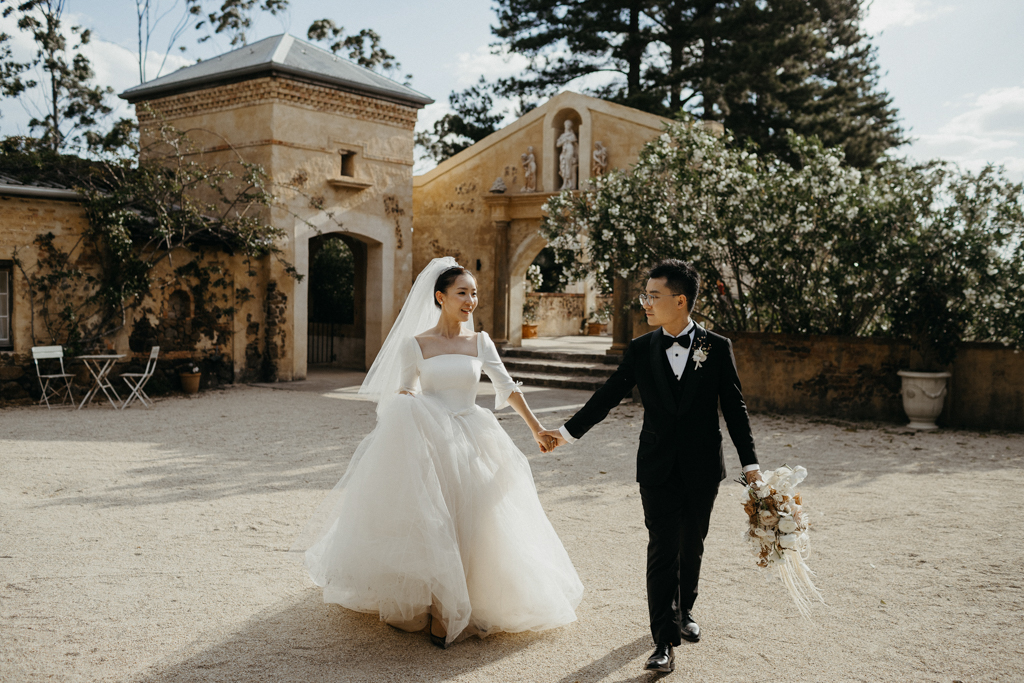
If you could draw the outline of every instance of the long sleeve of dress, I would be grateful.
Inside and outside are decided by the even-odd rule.
[[[408,338],[402,348],[400,359],[401,364],[400,383],[399,391],[406,391],[412,393],[418,393],[420,390],[418,361],[420,354],[418,343],[415,338]]]
[[[482,339],[478,350],[483,370],[490,379],[495,391],[495,410],[499,410],[509,405],[508,398],[512,393],[522,393],[520,387],[522,383],[514,381],[507,371],[501,360],[496,347],[488,335],[484,332],[480,332]]]

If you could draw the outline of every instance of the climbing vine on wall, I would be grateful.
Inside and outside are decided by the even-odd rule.
[[[24,249],[15,254],[15,262],[24,277],[32,304],[32,342],[65,344],[74,352],[93,346],[131,325],[134,311],[144,307],[154,291],[177,283],[193,291],[198,322],[209,329],[221,315],[232,313],[229,285],[216,261],[202,255],[212,252],[240,255],[250,275],[255,275],[257,262],[269,258],[278,260],[291,277],[301,278],[293,266],[285,260],[277,242],[285,233],[269,221],[271,207],[279,207],[266,172],[259,165],[246,162],[236,155],[229,162],[211,163],[185,132],[162,123],[147,130],[147,145],[136,154],[86,163],[75,157],[62,156],[28,144],[3,149],[5,170],[17,167],[25,174],[53,178],[81,193],[89,228],[69,247],[61,249],[52,233],[35,238],[36,259],[25,258]],[[249,290],[239,289],[243,299]]]

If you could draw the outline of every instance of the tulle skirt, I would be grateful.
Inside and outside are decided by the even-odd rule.
[[[323,588],[324,600],[360,612],[379,613],[381,619],[408,631],[425,627],[428,611],[446,625],[448,642],[467,635],[546,630],[575,621],[583,589],[575,569],[540,505],[529,464],[490,411],[475,406],[456,413],[432,397],[397,395],[379,407],[377,428],[360,444],[346,473],[321,509],[316,542],[305,552],[305,564],[316,584]]]

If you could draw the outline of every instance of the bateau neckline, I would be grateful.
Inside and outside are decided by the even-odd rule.
[[[461,353],[446,353],[436,354],[429,357],[425,357],[421,346],[418,339],[414,336],[413,340],[416,346],[421,359],[425,361],[428,360],[444,356],[464,356],[473,359],[480,359],[479,345],[482,334],[482,332],[478,332],[475,339],[476,345],[476,354],[472,355]]]

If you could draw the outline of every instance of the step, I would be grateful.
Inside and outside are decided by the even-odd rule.
[[[610,365],[618,365],[622,359],[622,355],[616,355],[544,351],[520,347],[503,347],[500,351],[500,355],[505,358],[543,359],[548,360],[605,364]]]
[[[615,366],[590,362],[556,361],[541,359],[532,359],[506,358],[503,363],[511,375],[523,372],[535,374],[586,376],[606,379],[614,373]]]
[[[516,372],[512,377],[517,381],[529,386],[588,390],[592,391],[601,387],[605,382],[604,378],[579,375],[555,374],[528,372]],[[489,380],[485,373],[481,379]]]

